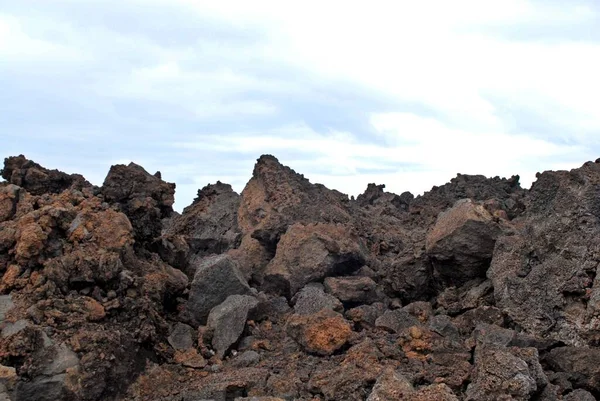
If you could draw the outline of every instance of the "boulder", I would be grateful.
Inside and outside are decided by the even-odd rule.
[[[600,392],[600,352],[597,348],[577,347],[568,346],[566,347],[560,347],[552,349],[545,359],[552,370],[556,372],[563,372],[567,374],[567,378],[575,388],[583,388],[596,393]]]
[[[141,243],[150,242],[161,235],[162,227],[162,219],[170,216],[173,212],[172,206],[174,202],[175,184],[165,182],[160,178],[160,174],[151,175],[142,167],[134,163],[127,165],[116,165],[112,166],[102,186],[101,191],[106,201],[118,204],[122,212],[126,214],[133,226],[136,240]]]
[[[237,216],[240,203],[240,196],[227,184],[219,182],[215,184],[208,185],[198,191],[198,195],[191,205],[185,208],[182,214],[174,218],[166,232],[168,236],[181,235],[187,243],[192,254],[203,256],[214,254],[220,254],[239,246],[242,235],[238,227]]]
[[[197,266],[195,275],[191,285],[187,310],[194,321],[198,324],[204,324],[212,308],[222,303],[229,295],[250,295],[252,292],[246,281],[240,272],[235,263],[227,254],[203,258]]]
[[[484,277],[491,260],[496,240],[501,232],[499,225],[495,222],[493,216],[482,206],[467,199],[459,201],[450,209],[440,214],[434,226],[427,236],[426,243],[426,251],[434,266],[434,270],[441,281],[454,285],[460,285],[474,278]]]
[[[59,193],[71,187],[78,189],[92,186],[80,175],[75,174],[70,175],[60,171],[47,169],[32,161],[27,159],[22,155],[14,157],[9,157],[4,160],[4,167],[1,172],[1,176],[10,183],[23,188],[28,192],[34,195],[42,195],[48,193]]]
[[[444,384],[436,384],[424,387],[417,390],[406,377],[390,368],[387,368],[377,380],[373,389],[366,401],[427,401],[431,400],[442,401],[457,401],[459,400],[449,387]]]
[[[394,310],[388,310],[375,320],[375,327],[383,329],[387,331],[398,333],[413,326],[417,326],[421,324],[418,319],[413,316],[407,311],[403,309],[398,309]]]
[[[194,347],[194,337],[195,333],[192,327],[186,324],[177,322],[179,323],[176,323],[167,339],[169,343],[174,349],[179,350],[186,350]]]
[[[360,268],[365,262],[364,249],[358,236],[350,227],[343,225],[321,224],[304,225],[298,223],[290,227],[278,244],[275,256],[266,268],[265,275],[265,287],[268,291],[282,294],[291,297],[301,288],[309,282],[324,280],[324,277],[348,274]]]
[[[370,277],[351,276],[349,277],[329,277],[325,278],[324,283],[325,288],[327,291],[345,304],[353,306],[363,304],[370,304],[377,301],[379,297],[376,290],[376,284]]]
[[[350,324],[344,319],[342,315],[329,309],[323,309],[317,313],[310,315],[291,315],[288,320],[286,330],[289,336],[302,346],[306,352],[321,355],[330,355],[344,346],[348,341],[352,335],[352,330]]]
[[[207,326],[208,330],[212,332],[212,346],[215,350],[218,357],[223,358],[225,354],[233,344],[237,342],[243,332],[249,313],[258,303],[255,297],[244,295],[231,295],[222,303],[212,309],[208,317]]]
[[[343,311],[343,307],[339,300],[333,296],[325,293],[322,285],[317,283],[311,283],[306,286],[296,294],[292,300],[294,303],[294,313],[301,315],[310,315],[316,313],[325,308],[339,312]]]

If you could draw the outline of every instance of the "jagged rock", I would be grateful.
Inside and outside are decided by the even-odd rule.
[[[383,315],[386,310],[386,308],[384,304],[380,302],[375,303],[370,305],[362,305],[348,310],[345,315],[348,319],[363,326],[367,326],[374,327],[375,325],[376,319]]]
[[[553,370],[557,372],[565,372],[569,380],[575,388],[583,388],[596,393],[600,390],[600,350],[595,348],[579,347],[561,347],[552,349],[546,358],[546,361]]]
[[[226,372],[214,374],[207,377],[199,383],[197,390],[188,390],[178,397],[184,401],[208,400],[217,401],[224,401],[233,400],[251,393],[255,390],[259,391],[265,387],[266,382],[269,372],[267,369],[255,368],[242,368],[232,372]]]
[[[14,306],[14,304],[12,300],[12,296],[10,294],[8,295],[0,295],[0,323],[4,320],[6,315]]]
[[[234,400],[235,401],[286,401],[282,398],[274,397],[239,397]]]
[[[256,351],[250,350],[242,353],[235,358],[231,361],[230,365],[239,368],[243,368],[253,366],[257,364],[260,360],[260,356]]]
[[[66,374],[61,374],[50,377],[39,377],[29,382],[19,382],[17,385],[14,396],[16,401],[53,401],[71,398],[73,394],[65,387]]]
[[[215,307],[211,310],[207,320],[207,327],[212,333],[212,345],[219,357],[222,358],[231,346],[238,341],[244,329],[249,312],[259,304],[255,297],[244,295],[231,295],[222,303]]]
[[[312,184],[305,178],[291,169],[280,164],[276,158],[270,155],[263,155],[258,160],[254,168],[253,175],[241,194],[242,198],[239,211],[238,220],[242,233],[251,235],[267,248],[274,248],[280,236],[285,233],[289,225],[298,222],[306,224],[311,222],[346,223],[350,221],[350,216],[346,208],[348,197],[338,192],[330,190],[319,184]]]
[[[9,157],[4,160],[4,167],[1,173],[2,177],[10,183],[23,188],[30,193],[34,195],[42,195],[48,193],[59,193],[71,187],[81,190],[84,187],[91,187],[91,184],[84,179],[81,175],[70,175],[57,170],[49,170],[32,161],[27,159],[22,155],[15,157]]]
[[[403,309],[398,309],[394,310],[390,310],[386,311],[383,315],[376,319],[375,324],[376,328],[381,328],[385,330],[397,333],[412,326],[420,325],[419,320],[414,317],[407,311]]]
[[[286,329],[289,336],[301,345],[307,352],[322,355],[330,355],[345,345],[352,335],[352,331],[348,322],[344,319],[342,315],[329,309],[323,309],[317,313],[310,315],[301,315],[293,314],[288,320]]]
[[[278,244],[275,256],[266,268],[265,275],[265,288],[272,292],[278,292],[291,297],[301,288],[309,282],[322,280],[329,276],[347,274],[355,271],[363,265],[365,260],[364,251],[357,234],[350,227],[343,225],[321,224],[308,225],[296,224],[289,228]]]
[[[251,311],[248,317],[250,320],[261,321],[268,319],[271,321],[276,321],[287,313],[291,311],[291,309],[286,298],[281,296],[271,297],[263,293],[259,293],[257,297],[258,301],[258,305]]]
[[[596,401],[596,398],[589,392],[581,389],[577,389],[567,394],[563,399],[565,401]]]
[[[598,339],[597,330],[600,326],[599,277],[596,273],[600,260],[600,242],[596,241],[600,233],[600,201],[598,195],[598,188],[600,184],[600,163],[586,163],[580,168],[569,171],[545,172],[539,175],[527,196],[528,205],[526,212],[514,220],[520,229],[515,235],[499,238],[487,276],[492,280],[496,305],[504,310],[512,320],[529,332],[539,336],[550,337],[572,345],[581,345]]]
[[[449,387],[444,384],[431,385],[417,390],[415,390],[411,382],[406,378],[389,367],[382,374],[378,379],[367,401],[427,401],[431,400],[442,401],[458,401],[458,399]]]
[[[19,198],[19,195],[21,188],[17,186],[12,184],[6,185],[0,185],[0,223],[8,220],[12,218],[16,212],[16,209]]]
[[[372,385],[381,372],[382,368],[382,363],[385,357],[374,342],[374,341],[368,338],[350,348],[339,362],[331,364],[323,363],[311,374],[308,385],[312,393],[321,393],[328,399],[340,399],[352,401],[359,401],[365,400],[369,393]]]
[[[175,217],[167,231],[168,235],[181,235],[189,246],[191,253],[202,256],[222,253],[237,247],[240,243],[242,234],[238,227],[237,216],[240,203],[240,196],[234,192],[230,185],[217,182],[216,184],[207,186],[198,191],[198,196],[190,206],[186,207],[180,216]]]
[[[191,348],[194,346],[194,342],[193,338],[195,333],[192,327],[186,324],[182,323],[177,323],[172,330],[167,340],[172,347],[177,350],[186,350]]]
[[[199,262],[191,285],[189,298],[187,309],[193,320],[200,324],[205,323],[211,309],[223,302],[229,295],[249,295],[252,293],[247,283],[234,262],[228,255],[224,254],[216,256],[204,258]]]
[[[324,283],[325,288],[327,291],[345,304],[350,305],[370,304],[377,301],[379,297],[376,290],[376,284],[370,277],[349,276],[351,277],[329,277],[325,278]]]
[[[482,206],[467,199],[457,202],[452,208],[440,214],[435,225],[427,236],[426,251],[432,261],[435,271],[441,280],[453,285],[460,285],[473,278],[484,277],[492,257],[496,240],[501,230],[488,211]]]
[[[304,287],[296,294],[292,300],[294,303],[294,313],[301,315],[309,315],[314,314],[325,308],[339,312],[343,312],[343,306],[337,298],[325,293],[322,285],[317,283],[311,283]]]
[[[162,225],[161,219],[171,216],[174,200],[175,184],[165,182],[156,176],[150,174],[142,167],[134,163],[127,165],[115,165],[111,167],[102,187],[101,191],[106,201],[117,203],[130,220],[134,229],[136,239],[141,242],[151,241],[161,235]]]

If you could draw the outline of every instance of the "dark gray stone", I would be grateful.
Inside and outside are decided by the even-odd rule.
[[[294,308],[294,313],[302,315],[308,315],[316,313],[325,308],[340,312],[343,311],[343,306],[339,300],[333,296],[325,293],[322,285],[317,283],[311,283],[300,290],[292,300],[295,303]]]
[[[28,382],[19,382],[16,387],[15,394],[15,401],[55,401],[64,399],[67,394],[64,383],[66,375],[62,374],[51,377],[40,377]]]
[[[6,313],[11,310],[14,306],[14,304],[12,301],[12,296],[10,295],[1,295],[0,298],[0,322],[2,322],[5,318]]]
[[[397,333],[405,329],[416,325],[420,325],[420,322],[414,317],[410,313],[403,309],[398,309],[394,310],[390,310],[386,311],[383,315],[376,319],[375,324],[376,327],[384,329],[388,331],[395,332]]]
[[[167,340],[172,347],[177,350],[186,350],[194,347],[194,343],[193,339],[194,335],[194,329],[190,326],[186,324],[182,323],[177,323],[173,328]]]
[[[212,309],[208,317],[207,324],[208,329],[212,332],[212,345],[218,357],[222,358],[231,346],[237,342],[243,332],[247,320],[248,314],[259,302],[254,297],[243,295],[230,295],[224,302]]]
[[[324,281],[325,290],[337,298],[345,304],[357,305],[362,304],[370,304],[378,300],[378,295],[376,289],[376,284],[370,277],[351,276],[347,277],[327,277]]]
[[[212,308],[220,304],[231,295],[250,295],[252,292],[248,284],[239,270],[235,262],[227,255],[219,255],[202,259],[197,267],[195,275],[191,285],[189,300],[187,305],[187,309],[190,313],[193,320],[199,324],[205,324],[207,318]]]
[[[238,355],[238,356],[231,360],[230,365],[237,368],[243,368],[253,366],[257,364],[260,360],[260,356],[257,352],[250,350],[251,351],[246,351]]]

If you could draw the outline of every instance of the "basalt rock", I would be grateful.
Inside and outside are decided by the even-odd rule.
[[[277,399],[318,400],[589,400],[600,397],[597,347],[600,342],[600,287],[597,271],[600,264],[600,164],[590,162],[575,170],[542,173],[529,191],[520,188],[517,176],[508,179],[461,175],[419,196],[388,193],[383,185],[370,184],[356,200],[304,178],[269,155],[259,158],[251,179],[240,196],[223,182],[205,186],[181,215],[173,211],[174,185],[134,164],[112,167],[101,189],[80,177],[45,168],[22,157],[6,159],[0,191],[0,400],[141,401]]]

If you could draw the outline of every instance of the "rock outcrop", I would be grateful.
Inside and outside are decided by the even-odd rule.
[[[22,156],[6,158],[0,188],[0,400],[134,401],[251,400],[484,400],[600,400],[600,286],[597,272],[600,260],[600,160],[570,171],[543,172],[529,191],[520,188],[517,175],[508,179],[461,175],[422,195],[386,193],[384,185],[371,184],[356,200],[304,178],[269,155],[258,158],[252,178],[240,195],[221,182],[205,186],[181,215],[172,210],[175,186],[135,164],[113,166],[100,189],[78,175],[49,170]]]

